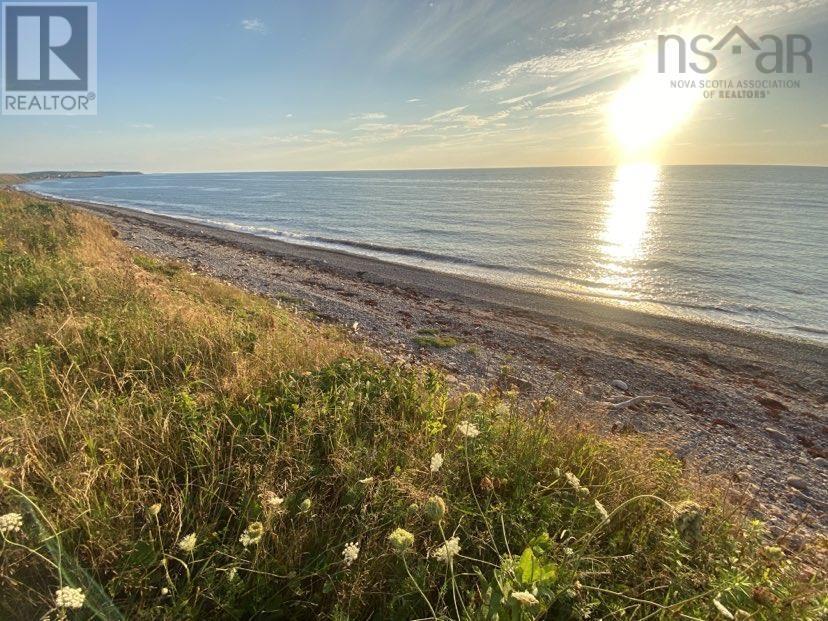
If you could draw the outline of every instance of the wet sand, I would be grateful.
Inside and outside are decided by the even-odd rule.
[[[539,294],[326,249],[298,245],[113,206],[65,202],[107,219],[126,243],[148,253],[188,263],[194,269],[274,299],[295,302],[324,320],[350,326],[358,322],[357,334],[389,356],[430,361],[447,369],[449,380],[478,388],[496,383],[516,386],[529,398],[549,394],[569,394],[578,413],[604,433],[638,433],[671,450],[702,475],[716,474],[729,482],[735,495],[752,497],[751,509],[782,531],[799,524],[803,533],[825,532],[828,495],[828,423],[826,419],[828,348],[819,344],[656,315],[577,299]],[[442,349],[416,343],[435,330],[458,340],[458,344]],[[644,394],[655,398],[616,410],[609,404]]]

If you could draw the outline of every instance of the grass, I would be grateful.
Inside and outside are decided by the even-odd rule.
[[[12,185],[24,182],[25,180],[23,176],[12,174],[0,173],[0,187],[7,185]]]
[[[336,331],[249,294],[129,251],[101,221],[0,190],[0,528],[0,619],[55,617],[55,592],[63,586],[83,589],[84,607],[66,612],[75,619],[318,619],[413,618],[512,619],[700,619],[725,618],[717,605],[742,619],[813,619],[826,610],[822,585],[804,563],[768,543],[761,524],[748,521],[715,494],[692,492],[676,459],[633,440],[606,441],[561,423],[568,416],[566,394],[521,409],[511,393],[452,394],[436,369],[388,364]],[[20,531],[7,521],[10,512],[23,516]]]
[[[417,331],[417,335],[413,339],[416,344],[421,347],[432,347],[440,349],[448,349],[456,346],[461,342],[456,338],[447,334],[443,334],[439,329],[433,328],[424,328]]]

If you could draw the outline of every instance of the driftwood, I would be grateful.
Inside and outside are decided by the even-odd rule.
[[[668,399],[666,401],[655,401],[656,404],[661,405],[669,405],[669,399],[658,395],[640,395],[624,401],[609,404],[610,409],[616,411],[648,401]]]

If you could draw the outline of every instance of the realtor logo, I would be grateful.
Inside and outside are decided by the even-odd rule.
[[[72,115],[97,113],[97,26],[96,3],[35,3],[3,2],[2,83],[2,115]]]

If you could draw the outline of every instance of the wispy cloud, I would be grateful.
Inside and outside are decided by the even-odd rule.
[[[267,33],[267,28],[264,22],[259,18],[252,18],[250,19],[243,19],[241,22],[242,28],[245,30],[255,32],[262,34]]]
[[[153,124],[147,123],[133,123],[129,125],[129,127],[135,129],[152,129],[155,127]]]
[[[534,108],[534,112],[536,112],[540,118],[545,118],[557,116],[580,115],[599,113],[604,103],[608,100],[612,93],[603,91],[598,91],[587,94],[568,98],[553,100],[545,103]]]
[[[386,119],[387,115],[385,113],[377,112],[365,112],[367,113],[362,113],[351,116],[351,120],[366,121],[373,121]]]
[[[440,111],[429,117],[424,120],[428,122],[441,121],[446,121],[451,119],[455,117],[464,110],[468,108],[468,105],[466,105]]]
[[[407,100],[406,99],[406,103],[415,103],[423,101],[419,98],[411,98]]]

